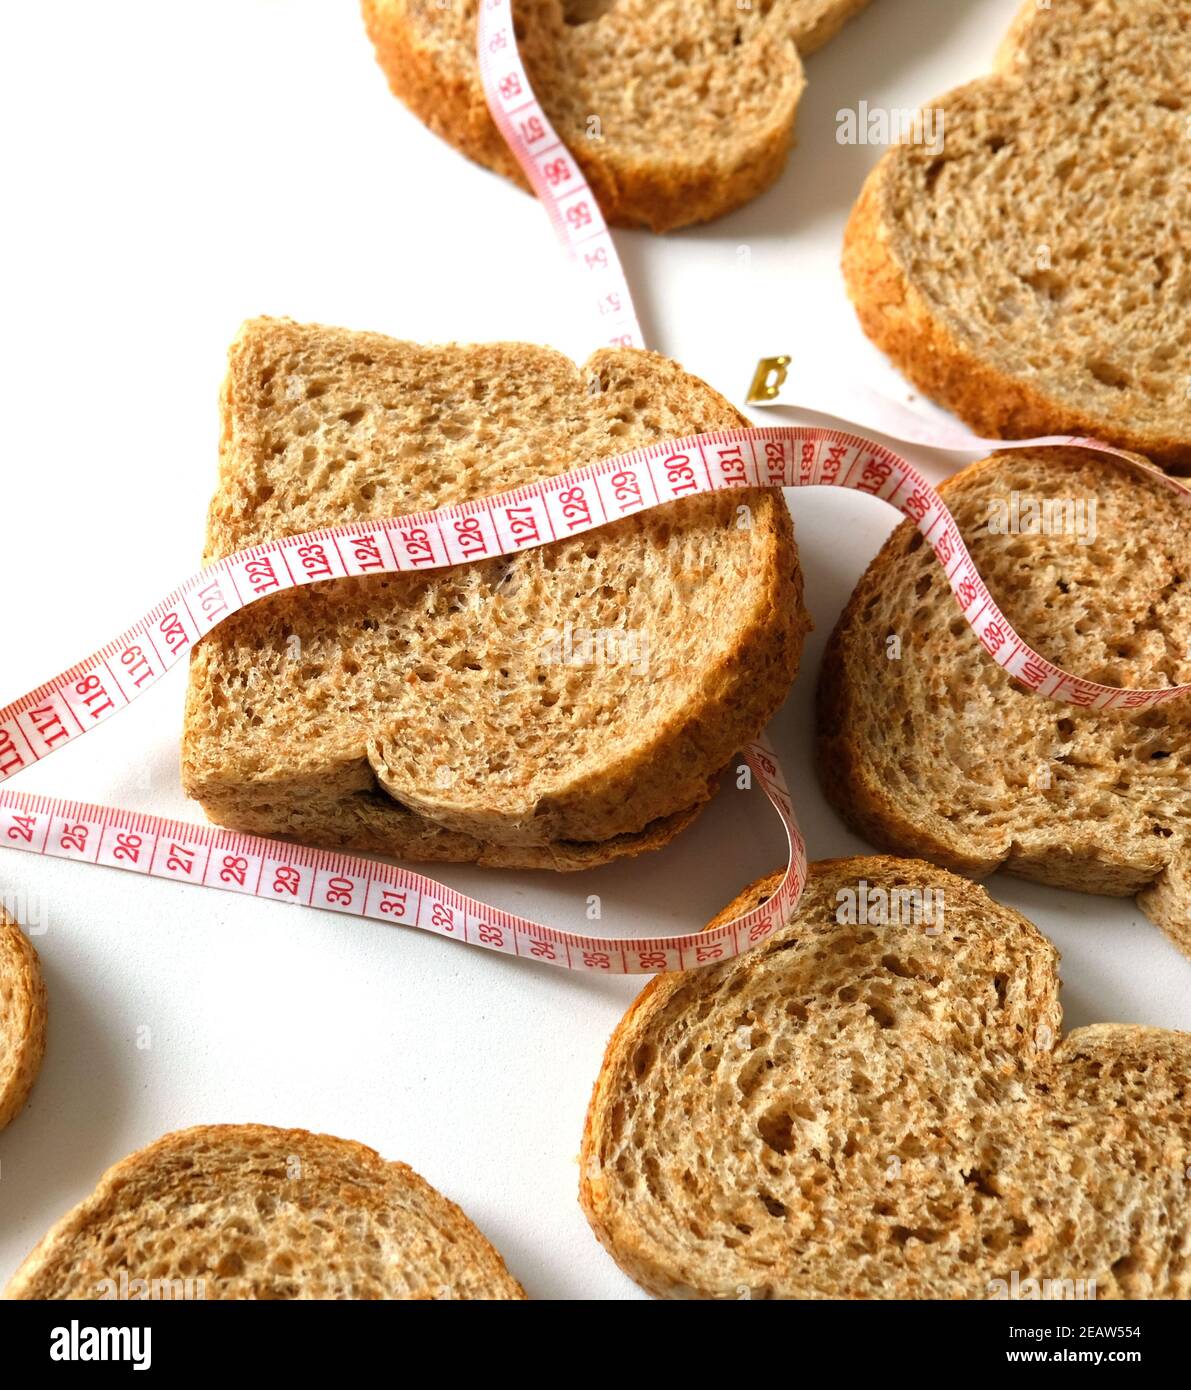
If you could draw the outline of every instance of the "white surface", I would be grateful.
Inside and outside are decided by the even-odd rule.
[[[4,562],[2,703],[104,642],[195,567],[216,462],[216,399],[227,344],[245,316],[281,313],[431,341],[529,338],[584,354],[588,325],[570,316],[571,280],[536,204],[434,139],[388,95],[352,4],[310,0],[213,0],[203,5],[61,3],[5,7],[0,26],[3,187]],[[50,1049],[28,1110],[0,1136],[0,1281],[107,1165],[168,1130],[203,1121],[260,1121],[337,1133],[409,1162],[466,1208],[536,1297],[624,1298],[638,1295],[594,1241],[576,1204],[576,1157],[586,1102],[605,1041],[639,983],[580,979],[406,932],[9,852],[0,856],[0,893],[45,893],[51,926],[37,941],[50,987]],[[799,146],[777,188],[719,224],[672,237],[618,234],[650,341],[739,401],[760,354],[807,351],[905,399],[906,390],[859,334],[836,268],[843,219],[877,150],[835,144],[836,110],[860,102],[910,108],[987,69],[1016,0],[877,0],[827,49],[810,59]],[[689,930],[779,861],[779,826],[754,795],[727,788],[695,827],[664,853],[578,877],[445,871],[454,884],[556,925],[583,929],[586,894],[601,893],[608,930]],[[1191,967],[1131,905],[995,879],[991,891],[1030,914],[1063,948],[1068,1022],[1108,1019],[1191,1028]],[[810,769],[812,686],[823,642],[852,586],[896,518],[872,499],[805,491],[792,499],[816,629],[794,694],[770,730],[784,758],[814,857],[862,849],[825,806]],[[16,787],[197,819],[179,789],[176,760],[184,681],[180,673],[106,728],[13,782]]]

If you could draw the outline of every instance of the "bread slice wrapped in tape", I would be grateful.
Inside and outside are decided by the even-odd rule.
[[[540,548],[443,570],[352,578],[275,594],[228,619],[196,646],[184,722],[183,783],[215,822],[237,829],[418,860],[470,861],[506,867],[582,868],[666,843],[712,794],[719,773],[780,706],[794,677],[808,621],[790,516],[780,491],[751,489],[682,500]],[[387,518],[499,493],[652,442],[744,423],[725,399],[660,355],[628,349],[598,351],[581,369],[553,350],[520,344],[427,348],[364,333],[260,319],[246,325],[233,346],[224,394],[219,487],[209,515],[208,561],[263,541],[351,521]]]

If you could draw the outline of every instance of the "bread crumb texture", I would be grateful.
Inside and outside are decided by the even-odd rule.
[[[37,953],[17,922],[0,906],[0,1130],[10,1123],[25,1105],[44,1056],[47,1013],[46,991]]]
[[[924,862],[872,857],[818,863],[795,918],[757,949],[725,964],[656,978],[638,998],[610,1042],[590,1106],[583,1146],[581,1201],[598,1237],[629,1275],[660,1297],[963,1299],[1009,1297],[1028,1280],[1072,1281],[1068,1290],[1101,1298],[1184,1298],[1191,1294],[1191,1183],[1190,1035],[1104,1023],[1061,1036],[1056,950],[1024,917],[992,901],[981,888]],[[836,903],[861,882],[890,893],[900,887],[943,890],[946,910],[937,935],[916,924],[841,924]],[[752,887],[722,915],[733,915],[776,890],[779,874]]]
[[[842,265],[864,330],[919,387],[985,435],[1012,439],[1052,433],[1088,434],[1134,449],[1179,472],[1191,469],[1191,268],[1184,234],[1191,221],[1191,25],[1185,0],[1067,0],[1046,6],[1026,1],[1002,49],[994,75],[955,90],[934,103],[945,115],[943,148],[911,142],[889,150],[867,181],[847,227]]]
[[[867,0],[754,0],[745,7],[731,0],[517,0],[514,11],[519,46],[529,80],[552,124],[581,166],[606,219],[614,225],[642,225],[661,231],[714,218],[743,204],[775,181],[793,142],[797,107],[805,83],[799,55],[827,41]],[[365,22],[391,89],[426,125],[472,159],[526,186],[526,180],[487,111],[476,55],[477,0],[459,0],[442,7],[431,0],[362,0]]]
[[[428,573],[360,577],[271,596],[226,621],[197,647],[191,669],[183,759],[184,784],[213,819],[234,828],[415,858],[578,868],[663,843],[709,798],[721,768],[762,728],[789,692],[808,624],[789,511],[779,490],[744,490],[683,500],[580,536],[511,556]],[[660,355],[630,350],[601,350],[581,369],[552,350],[517,344],[427,349],[368,334],[260,319],[246,325],[233,347],[225,391],[220,483],[208,520],[208,559],[272,538],[350,521],[387,518],[486,496],[650,443],[742,422],[724,399]],[[573,654],[575,633],[603,633],[610,642],[590,659]]]
[[[817,751],[822,788],[851,825],[880,847],[918,855],[979,878],[999,867],[1046,884],[1112,895],[1139,894],[1139,906],[1191,955],[1191,701],[1181,697],[1146,710],[1095,711],[1042,698],[1010,678],[988,655],[961,616],[933,553],[910,524],[896,530],[860,581],[826,649],[820,678]],[[1191,684],[1191,509],[1156,474],[1082,451],[1046,449],[999,453],[960,472],[940,489],[993,597],[1017,632],[1035,649],[1079,677],[1128,689]],[[1031,506],[1034,517],[1064,518],[1047,532],[1022,534],[1019,520]],[[1015,505],[1020,530],[1005,533]]]
[[[179,1281],[185,1297],[215,1299],[523,1299],[526,1295],[495,1250],[461,1211],[404,1164],[385,1161],[364,1145],[306,1131],[255,1125],[213,1125],[171,1133],[107,1170],[93,1193],[49,1232],[16,1272],[4,1295],[12,1299],[95,1299],[109,1280]]]

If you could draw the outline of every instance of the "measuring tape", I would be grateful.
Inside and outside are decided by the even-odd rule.
[[[645,342],[625,275],[609,231],[598,204],[576,160],[553,127],[532,88],[519,53],[509,0],[480,0],[477,49],[481,79],[492,118],[542,204],[563,247],[582,276],[591,311],[599,327],[600,341],[605,346],[645,348]]]
[[[956,523],[936,490],[914,466],[888,447],[845,431],[809,427],[735,428],[656,444],[492,497],[399,518],[343,525],[263,543],[208,565],[94,654],[0,710],[0,784],[108,721],[182,661],[196,643],[239,610],[287,589],[372,574],[424,572],[520,552],[587,532],[640,512],[702,494],[752,487],[839,487],[881,498],[915,524],[938,559],[964,617],[991,658],[1025,687],[1047,698],[1091,709],[1143,709],[1190,692],[1191,686],[1126,690],[1079,679],[1032,649],[1009,625],[977,572]],[[784,824],[789,848],[787,871],[772,898],[713,930],[680,936],[622,939],[558,931],[486,905],[406,869],[366,858],[0,788],[0,846],[417,928],[496,951],[596,973],[639,974],[686,968],[738,956],[790,919],[806,881],[806,853],[782,770],[763,738],[745,749],[747,763]],[[513,40],[507,0],[483,0],[478,38],[489,101],[505,104],[503,130],[524,166],[551,157],[553,132],[531,95]],[[568,156],[568,175],[536,178],[556,226],[574,250],[585,244],[567,212],[586,188]],[[597,309],[623,278],[605,226],[587,189],[605,258],[579,268],[598,279]],[[1134,457],[1091,439],[1045,440],[1110,453],[1150,476],[1159,476]],[[635,341],[640,335],[625,285],[614,328]],[[1191,491],[1163,474],[1162,481],[1188,503]],[[1022,447],[1044,441],[1016,441],[999,447]]]
[[[963,614],[991,658],[1028,688],[1054,700],[1094,709],[1142,709],[1186,693],[1191,686],[1126,690],[1079,679],[1035,651],[1012,629],[981,580],[957,526],[938,493],[914,466],[887,447],[845,432],[805,427],[727,430],[653,445],[497,496],[385,521],[354,523],[263,543],[208,565],[98,652],[0,710],[0,781],[100,727],[183,660],[195,643],[236,612],[284,590],[366,574],[423,572],[530,550],[687,497],[747,487],[839,487],[881,498],[914,523],[936,554]],[[805,848],[779,765],[768,745],[758,741],[745,752],[749,765],[784,822],[790,847],[788,871],[773,898],[713,933],[626,941],[560,932],[484,905],[410,871],[348,855],[297,848],[278,842],[0,789],[0,841],[8,847],[436,931],[455,939],[572,968],[615,973],[648,973],[730,958],[761,940],[790,917],[805,882]],[[1187,501],[1191,491],[1167,481]],[[1115,454],[1091,441],[1072,441]]]

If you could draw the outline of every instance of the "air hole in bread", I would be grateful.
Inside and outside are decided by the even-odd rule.
[[[617,0],[563,0],[563,13],[566,24],[576,27],[598,20],[614,6]]]
[[[1090,360],[1087,364],[1088,372],[1101,384],[1116,390],[1124,390],[1128,388],[1130,380],[1127,374],[1122,370],[1103,358]]]
[[[784,1155],[790,1152],[794,1146],[793,1133],[793,1117],[784,1105],[778,1105],[765,1112],[758,1120],[757,1128],[762,1141],[774,1152]]]
[[[762,1190],[758,1193],[758,1197],[770,1216],[780,1219],[785,1219],[788,1214],[786,1206],[766,1191]]]
[[[896,1021],[896,1016],[888,1007],[887,1002],[877,997],[870,997],[866,1002],[866,1007],[870,1015],[880,1028],[885,1029],[893,1027]]]
[[[924,178],[924,185],[926,193],[933,193],[947,161],[940,157],[933,160],[927,167]]]

